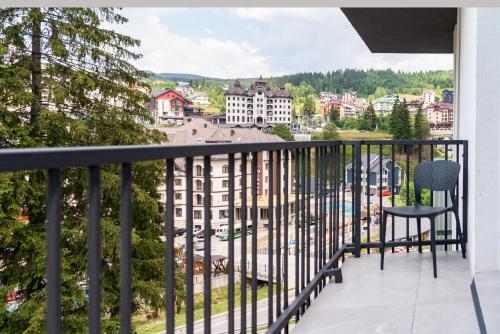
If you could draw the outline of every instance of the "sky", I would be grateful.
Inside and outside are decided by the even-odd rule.
[[[220,78],[266,77],[301,72],[323,72],[345,68],[368,69],[388,69],[408,71],[453,69],[453,55],[419,54],[372,54],[339,8],[126,8],[119,12],[130,20],[126,24],[110,27],[115,30],[141,40],[141,46],[135,50],[144,56],[134,63],[139,68],[156,72],[188,73]]]

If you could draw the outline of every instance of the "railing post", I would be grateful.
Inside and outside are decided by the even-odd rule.
[[[463,193],[462,198],[463,203],[462,208],[463,236],[466,244],[468,241],[468,141],[464,141],[463,144],[463,183],[462,189]]]
[[[361,153],[362,144],[360,140],[355,146],[355,161],[353,162],[355,165],[355,176],[353,193],[354,211],[354,224],[355,232],[354,236],[355,250],[355,257],[360,257],[361,251],[361,171],[362,168]]]

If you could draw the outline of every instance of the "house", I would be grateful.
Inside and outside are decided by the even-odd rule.
[[[356,117],[358,113],[360,111],[357,106],[352,103],[342,103],[341,113],[340,118],[343,119],[346,117]]]
[[[177,122],[182,121],[184,114],[184,108],[192,104],[190,101],[184,98],[184,96],[175,91],[170,89],[160,90],[162,91],[153,90],[152,95],[153,102],[150,107],[153,118],[156,125],[168,123],[173,123]]]
[[[333,101],[338,101],[340,100],[337,94],[330,92],[320,92],[319,97],[320,103],[323,104],[328,104],[332,102]]]
[[[424,103],[421,99],[413,99],[407,102],[407,107],[410,112],[416,112],[418,109],[423,107]]]
[[[365,112],[369,104],[365,98],[358,98],[360,97],[354,99],[353,105],[356,106],[358,112]]]
[[[453,89],[444,89],[442,92],[442,100],[443,102],[453,104]]]
[[[434,90],[430,90],[430,89],[428,90],[423,90],[422,94],[422,98],[423,106],[426,107],[431,104],[435,102],[435,94]]]
[[[435,102],[426,108],[427,114],[427,120],[431,127],[446,127],[448,128],[452,126],[454,117],[453,104],[448,103],[444,102]]]
[[[333,99],[323,100],[325,101],[321,103],[321,113],[322,117],[326,120],[329,117],[332,110],[338,110],[340,115],[341,120],[343,117],[343,113],[342,102],[337,98],[338,99]]]
[[[361,159],[362,163],[361,170],[361,183],[362,191],[366,194],[367,180],[367,175],[368,175],[369,186],[370,190],[376,191],[380,190],[380,183],[382,180],[382,190],[387,189],[391,190],[394,188],[394,192],[398,194],[402,184],[402,169],[398,164],[394,164],[394,187],[393,186],[393,164],[392,160],[386,157],[382,156],[382,161],[380,161],[380,155],[371,153],[367,164],[367,155],[363,155]],[[350,188],[352,185],[352,174],[353,176],[352,164],[347,164],[345,170],[346,187]],[[367,174],[367,167],[369,164],[369,170]],[[382,175],[380,172],[382,169]]]
[[[350,89],[348,91],[344,92],[344,93],[342,96],[342,101],[348,103],[354,103],[357,97],[357,92]]]
[[[175,91],[182,95],[186,97],[190,97],[194,92],[192,87],[189,86],[189,83],[185,82],[176,82],[176,86]]]
[[[192,103],[202,105],[208,105],[209,103],[209,99],[207,93],[201,92],[193,92],[189,97]]]
[[[392,94],[385,97],[377,99],[373,102],[373,105],[375,112],[384,115],[384,116],[392,112],[393,107],[396,102],[396,101],[400,101],[399,96],[396,94]]]
[[[273,90],[261,77],[247,89],[243,88],[238,80],[235,81],[233,86],[225,92],[226,106],[226,120],[227,124],[237,124],[241,125],[248,124],[255,124],[263,126],[269,124],[291,124],[292,118],[292,110],[293,98],[289,92],[282,87],[277,90]]]

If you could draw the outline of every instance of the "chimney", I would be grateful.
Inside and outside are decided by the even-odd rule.
[[[192,134],[193,136],[196,135],[197,131],[196,129],[192,129]]]
[[[234,129],[231,129],[230,134],[232,136],[234,136],[235,132]]]
[[[208,126],[208,124],[206,123],[204,123],[204,128],[207,128]]]

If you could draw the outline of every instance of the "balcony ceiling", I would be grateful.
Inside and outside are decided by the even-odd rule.
[[[453,33],[457,18],[457,8],[342,8],[343,12],[372,53],[453,53]]]

